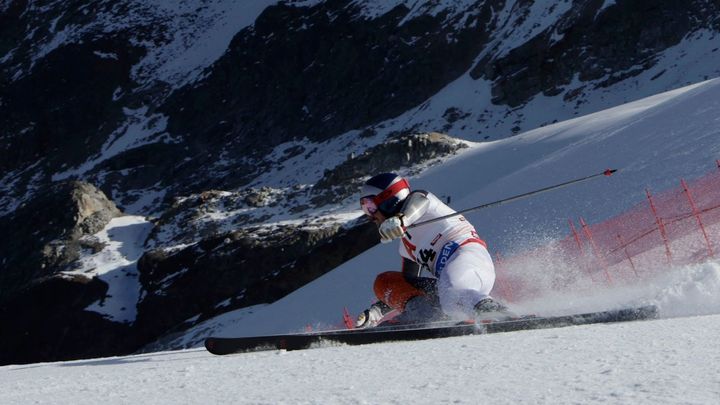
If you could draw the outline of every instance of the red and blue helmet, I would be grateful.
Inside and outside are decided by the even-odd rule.
[[[361,207],[366,215],[371,216],[378,211],[386,217],[394,216],[401,208],[403,202],[410,193],[410,188],[409,183],[405,179],[398,175],[393,173],[382,173],[372,177],[366,181],[362,189]]]

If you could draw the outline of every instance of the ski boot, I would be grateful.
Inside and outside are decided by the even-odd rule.
[[[487,297],[479,301],[474,307],[476,318],[476,322],[482,322],[482,323],[494,321],[505,321],[517,318],[517,315],[512,312],[504,305],[496,301],[489,297]]]
[[[438,297],[427,295],[412,297],[406,304],[403,312],[392,320],[394,324],[404,324],[427,323],[443,320],[446,318],[440,307]]]

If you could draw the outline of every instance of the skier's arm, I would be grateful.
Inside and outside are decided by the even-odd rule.
[[[405,201],[398,215],[402,217],[402,223],[404,227],[411,225],[424,215],[428,208],[430,201],[427,197],[427,192],[418,190],[411,192]]]
[[[380,225],[379,230],[381,238],[381,242],[386,243],[403,236],[406,228],[424,215],[428,208],[430,202],[425,191],[413,191],[406,199],[399,213],[387,219]]]

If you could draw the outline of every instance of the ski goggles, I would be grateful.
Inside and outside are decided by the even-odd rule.
[[[371,196],[367,196],[369,197],[361,197],[360,202],[361,208],[366,215],[373,218],[374,214],[378,211],[378,208],[374,201],[373,197]]]

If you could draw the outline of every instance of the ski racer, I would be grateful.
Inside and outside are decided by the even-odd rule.
[[[373,288],[378,301],[360,314],[356,321],[356,329],[376,326],[384,316],[393,310],[398,310],[401,314],[394,319],[398,322],[417,322],[453,318],[486,320],[491,319],[498,320],[513,317],[507,308],[489,296],[495,281],[494,265],[485,242],[479,237],[474,227],[460,214],[411,228],[407,227],[451,214],[456,212],[430,192],[421,190],[411,191],[408,181],[395,173],[381,173],[367,180],[363,186],[360,204],[363,211],[378,226],[381,242],[387,243],[400,238],[399,251],[402,261],[402,272],[392,271],[381,273],[376,277]]]

